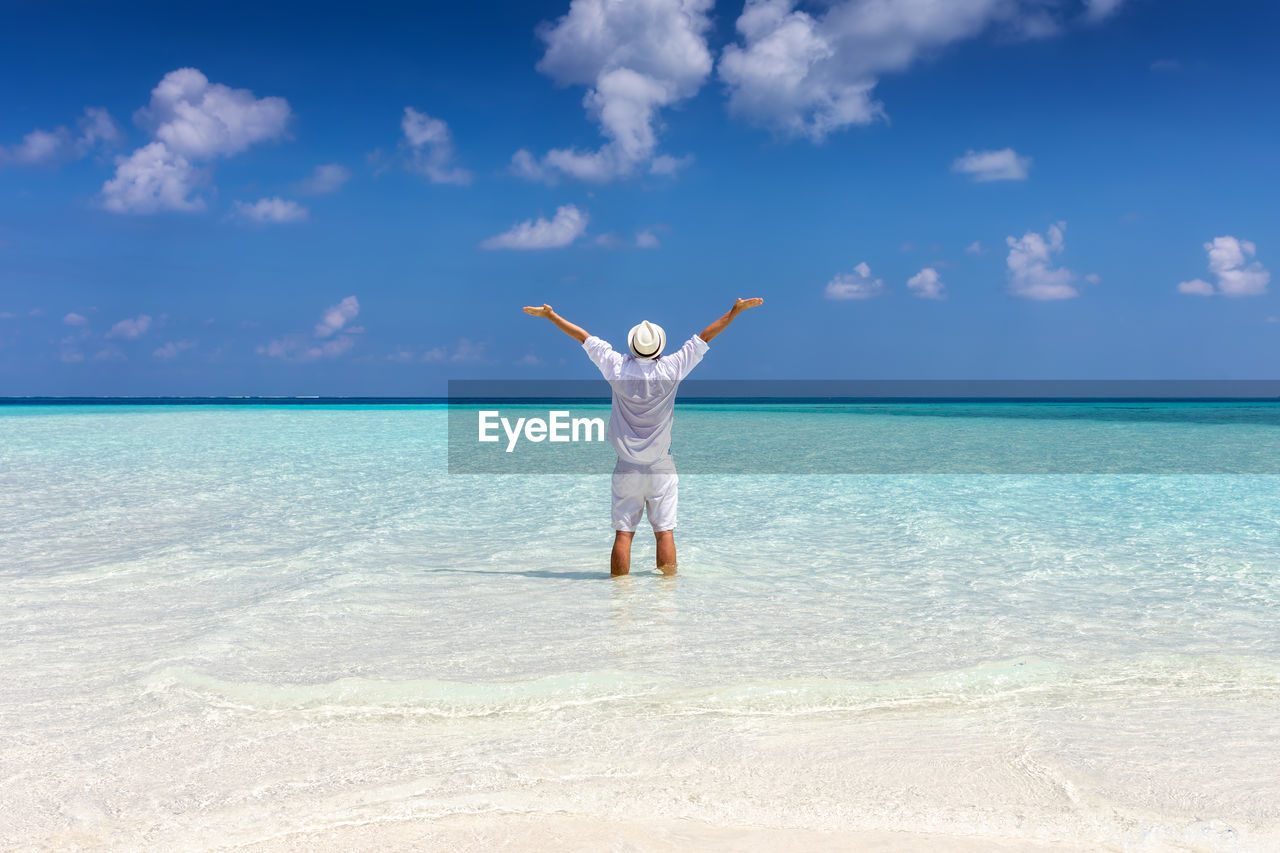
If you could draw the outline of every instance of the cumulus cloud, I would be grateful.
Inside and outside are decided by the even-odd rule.
[[[360,308],[357,298],[353,295],[345,298],[337,304],[327,309],[321,322],[316,325],[314,330],[317,337],[323,338],[331,336],[344,328],[348,322],[358,316]]]
[[[900,0],[836,0],[812,6],[813,13],[798,8],[796,0],[747,0],[736,24],[739,41],[724,48],[717,73],[730,89],[730,111],[786,135],[820,141],[841,128],[868,124],[886,115],[873,93],[883,74],[905,71],[922,57],[997,27],[1018,37],[1048,36],[1060,31],[1059,19],[1072,7],[1074,0]],[[1116,0],[1091,0],[1086,15],[1102,18],[1103,7],[1117,6]]]
[[[195,343],[188,340],[175,341],[167,342],[152,352],[153,357],[164,360],[172,359],[181,353],[194,347]]]
[[[1066,299],[1078,296],[1079,292],[1073,284],[1075,273],[1066,268],[1053,266],[1053,256],[1061,253],[1064,248],[1065,221],[1049,225],[1045,236],[1029,231],[1021,238],[1007,237],[1006,242],[1009,248],[1007,263],[1009,274],[1010,292],[1016,296],[1041,301]]]
[[[355,343],[354,335],[363,329],[348,327],[348,323],[359,314],[360,308],[357,298],[353,295],[345,298],[325,311],[320,322],[316,324],[311,337],[301,334],[287,335],[257,347],[258,354],[290,361],[310,361],[342,355],[351,349]]]
[[[22,142],[2,149],[3,160],[23,164],[36,164],[50,161],[56,158],[67,142],[66,137],[56,131],[51,132],[39,129],[35,129],[23,137]]]
[[[1181,282],[1177,288],[1180,293],[1191,295],[1211,296],[1215,294],[1215,289],[1213,284],[1202,279],[1197,278],[1187,281]]]
[[[966,247],[964,251],[968,254],[979,255],[985,251],[980,242],[981,241],[974,241]]]
[[[640,230],[636,235],[635,243],[638,248],[656,248],[660,247],[660,242],[657,236],[650,230]]]
[[[588,220],[588,215],[573,204],[560,206],[551,221],[541,217],[518,223],[507,231],[484,240],[480,245],[486,249],[509,249],[528,250],[565,247],[572,243],[585,232]]]
[[[1208,268],[1216,279],[1216,285],[1199,278],[1179,283],[1178,292],[1194,295],[1253,296],[1266,294],[1271,274],[1259,261],[1249,261],[1256,253],[1255,243],[1230,236],[1222,236],[1204,244],[1208,259]]]
[[[63,318],[63,322],[68,325],[77,326],[84,326],[89,322],[84,316],[74,312],[66,314]]]
[[[294,201],[275,197],[261,199],[252,203],[241,201],[235,203],[236,215],[242,220],[260,224],[297,222],[307,220],[309,213],[308,209]]]
[[[1003,149],[975,151],[971,149],[952,163],[952,171],[969,176],[974,182],[1007,181],[1025,180],[1028,176],[1031,162],[1031,157],[1018,155],[1012,147]]]
[[[126,318],[113,325],[107,334],[108,338],[115,338],[136,339],[146,332],[151,327],[152,319],[149,315],[142,314],[135,318]]]
[[[130,156],[118,158],[115,176],[104,184],[102,190],[103,207],[113,212],[146,214],[162,210],[189,211],[202,210],[205,205],[203,199],[189,197],[205,178],[204,173],[160,142],[153,142],[136,150]]]
[[[284,134],[291,112],[288,102],[280,97],[257,98],[249,89],[233,89],[221,84],[212,84],[205,75],[195,68],[183,68],[168,73],[153,90],[150,104],[138,112],[136,117],[140,124],[152,129],[153,136],[177,154],[194,159],[205,159],[220,155],[227,156],[242,152],[255,143],[278,138]]]
[[[654,174],[672,174],[682,162],[656,153],[661,110],[694,95],[704,83],[714,64],[706,42],[712,0],[572,0],[568,13],[554,23],[541,26],[538,33],[547,49],[536,68],[562,86],[587,86],[583,104],[607,141],[596,150],[552,149],[540,161],[523,148],[512,158],[512,171],[527,178],[546,180],[562,175],[586,181],[602,182],[633,175],[646,163]]]
[[[405,107],[401,124],[404,137],[402,145],[407,153],[407,166],[410,170],[426,176],[434,183],[466,185],[470,183],[472,175],[469,171],[454,164],[454,148],[451,134],[446,122],[418,111],[411,107]]]
[[[338,163],[317,165],[311,175],[294,185],[296,192],[307,195],[322,195],[335,192],[343,186],[351,177],[351,171]]]
[[[124,157],[117,158],[117,174],[102,187],[102,202],[105,209],[121,213],[151,213],[163,210],[192,211],[204,208],[203,199],[191,196],[207,176],[196,164],[221,156],[233,156],[257,143],[283,137],[291,114],[288,102],[279,97],[256,98],[251,91],[212,83],[196,68],[183,68],[168,73],[153,90],[150,104],[135,115],[137,122],[150,130],[155,140]]]
[[[932,299],[943,299],[945,287],[937,270],[928,266],[907,280],[908,289],[918,297]]]
[[[0,146],[0,165],[7,162],[22,165],[35,165],[80,159],[90,154],[97,148],[117,144],[121,135],[117,124],[105,108],[86,107],[74,131],[65,126],[60,126],[51,131],[35,129],[22,138],[22,142],[7,146]]]
[[[882,279],[872,277],[870,268],[864,261],[855,267],[853,272],[837,274],[825,287],[825,297],[834,300],[855,300],[866,299],[877,295],[883,291],[884,284]]]

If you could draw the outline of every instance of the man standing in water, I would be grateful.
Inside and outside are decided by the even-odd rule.
[[[666,575],[676,574],[677,562],[674,533],[676,522],[678,479],[670,449],[676,387],[702,359],[711,340],[728,326],[740,312],[763,304],[763,298],[737,299],[732,309],[685,343],[673,356],[661,357],[666,342],[664,329],[646,320],[632,328],[628,336],[629,354],[618,354],[608,343],[556,314],[550,305],[523,307],[526,314],[546,318],[580,343],[612,388],[612,406],[608,436],[619,457],[612,478],[612,518],[615,536],[611,557],[611,575],[628,575],[634,533],[646,508],[657,542],[657,568]]]

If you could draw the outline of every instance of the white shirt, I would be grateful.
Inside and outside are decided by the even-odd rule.
[[[619,354],[607,342],[596,336],[589,336],[582,346],[612,388],[612,411],[607,436],[622,462],[648,467],[669,455],[677,386],[701,360],[710,346],[695,334],[675,353],[661,356],[657,360],[637,359],[631,354]]]

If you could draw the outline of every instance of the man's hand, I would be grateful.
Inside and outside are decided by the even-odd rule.
[[[756,297],[746,299],[738,298],[731,309],[724,315],[711,324],[698,335],[705,342],[709,342],[726,328],[738,314],[743,311],[763,304],[763,298]]]
[[[555,313],[550,305],[545,303],[540,306],[524,306],[523,311],[531,316],[549,319],[555,325],[571,337],[580,342],[584,342],[590,334],[580,327],[564,319]]]

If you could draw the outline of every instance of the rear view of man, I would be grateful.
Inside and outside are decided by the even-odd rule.
[[[608,437],[619,457],[612,478],[614,543],[611,558],[611,573],[616,576],[629,573],[632,542],[636,528],[646,510],[657,541],[657,568],[667,575],[676,573],[677,562],[674,538],[678,492],[678,478],[670,451],[675,396],[678,385],[705,355],[710,341],[727,327],[740,312],[763,304],[762,298],[738,299],[728,312],[694,336],[672,355],[662,356],[666,341],[664,329],[646,320],[632,328],[628,336],[628,354],[619,354],[610,344],[557,315],[550,305],[524,307],[526,314],[546,318],[580,343],[612,388],[612,405]]]

